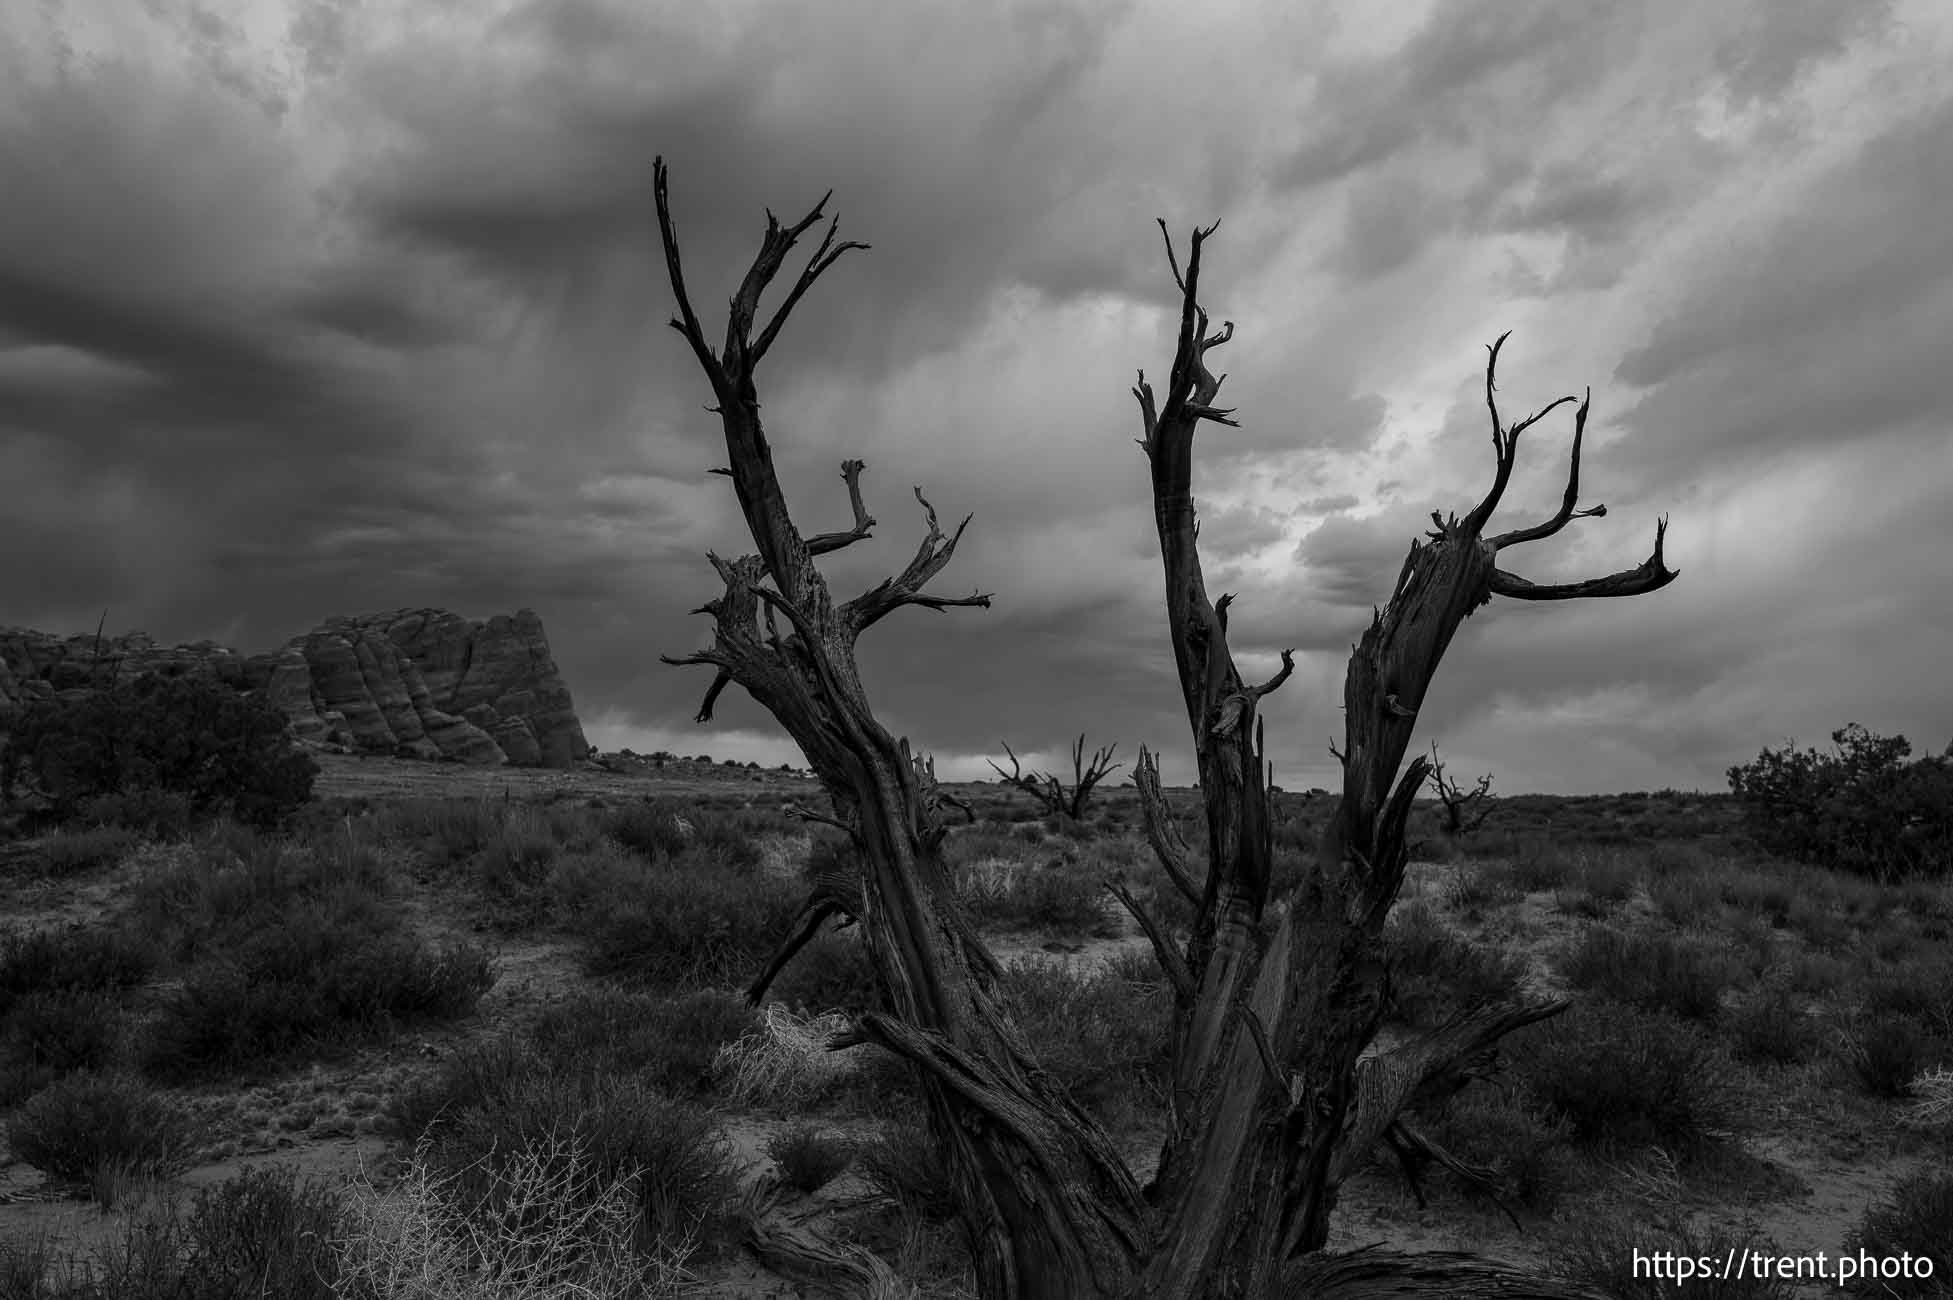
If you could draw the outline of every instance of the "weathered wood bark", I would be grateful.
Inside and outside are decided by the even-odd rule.
[[[1229,423],[1202,358],[1232,333],[1209,335],[1197,295],[1202,230],[1190,250],[1173,378],[1163,408],[1140,379],[1172,642],[1200,766],[1209,854],[1202,883],[1176,834],[1155,826],[1154,844],[1200,912],[1184,950],[1123,888],[1117,891],[1146,926],[1175,990],[1170,1130],[1156,1177],[1143,1193],[1109,1138],[1038,1065],[1003,1005],[999,965],[958,907],[941,858],[943,798],[929,765],[877,723],[859,680],[854,647],[861,632],[902,606],[988,606],[990,597],[935,598],[922,589],[948,562],[968,520],[947,536],[918,488],[928,534],[904,571],[837,605],[813,559],[871,536],[856,460],[842,466],[855,519],[852,529],[804,539],[791,518],[761,423],[753,373],[801,296],[853,243],[834,244],[834,223],[757,339],[758,300],[827,200],[790,228],[769,217],[759,252],[733,298],[723,349],[709,348],[685,287],[662,158],[656,162],[654,196],[681,332],[713,389],[737,499],[758,553],[730,561],[710,555],[725,590],[698,610],[715,620],[711,646],[666,662],[714,667],[701,721],[727,684],[742,685],[799,743],[833,805],[828,821],[847,832],[860,858],[859,885],[841,881],[809,903],[807,935],[830,913],[856,911],[888,1009],[862,1016],[844,1044],[876,1043],[915,1063],[974,1251],[979,1289],[988,1300],[1117,1297],[1585,1296],[1584,1290],[1469,1259],[1365,1252],[1335,1260],[1320,1254],[1337,1187],[1376,1142],[1441,1155],[1400,1121],[1402,1110],[1481,1071],[1503,1032],[1558,1011],[1559,1004],[1477,1007],[1421,1040],[1358,1063],[1380,1020],[1386,983],[1376,938],[1404,871],[1403,821],[1423,774],[1422,759],[1390,790],[1418,702],[1456,623],[1493,593],[1540,600],[1652,590],[1673,578],[1656,556],[1639,571],[1590,584],[1535,588],[1491,565],[1499,546],[1550,535],[1571,516],[1574,499],[1547,525],[1483,542],[1478,534],[1503,488],[1517,431],[1494,430],[1500,449],[1496,487],[1464,525],[1442,525],[1431,548],[1414,547],[1396,592],[1351,658],[1344,802],[1324,838],[1321,867],[1291,899],[1271,898],[1272,837],[1257,702],[1291,675],[1293,655],[1263,684],[1242,681],[1227,645],[1227,598],[1207,599],[1195,542],[1190,442],[1200,420]],[[1141,794],[1157,802],[1157,769],[1142,751]]]

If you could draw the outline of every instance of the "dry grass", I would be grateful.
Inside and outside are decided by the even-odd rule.
[[[828,1044],[851,1025],[847,1016],[837,1012],[799,1013],[778,1002],[766,1005],[757,1028],[721,1048],[714,1069],[724,1084],[726,1098],[736,1104],[761,1109],[797,1109],[828,1095],[860,1070],[852,1053],[829,1051]]]
[[[1953,1129],[1953,1069],[1940,1065],[1925,1072],[1911,1082],[1912,1101],[1901,1113],[1900,1122],[1909,1127],[1939,1131]]]
[[[573,1138],[554,1133],[525,1143],[520,1150],[500,1160],[483,1159],[472,1169],[437,1175],[421,1148],[400,1179],[382,1191],[362,1171],[353,1181],[336,1246],[340,1258],[342,1295],[384,1300],[604,1300],[626,1294],[653,1300],[681,1295],[695,1279],[687,1266],[697,1247],[690,1242],[666,1243],[655,1259],[637,1250],[641,1213],[633,1176],[600,1181],[597,1163]],[[484,1190],[469,1173],[487,1177]]]

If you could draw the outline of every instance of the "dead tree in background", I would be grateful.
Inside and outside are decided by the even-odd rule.
[[[1056,775],[1040,772],[1022,773],[1020,761],[1007,742],[1003,745],[1012,761],[1012,771],[1007,773],[993,761],[989,762],[1004,783],[1031,795],[1052,815],[1080,821],[1094,789],[1102,780],[1123,765],[1110,762],[1117,744],[1098,749],[1087,764],[1083,752],[1084,734],[1080,733],[1073,749],[1074,779],[1069,791]]]
[[[1581,1296],[1589,1293],[1462,1256],[1360,1251],[1332,1258],[1321,1251],[1336,1188],[1414,1099],[1473,1067],[1508,1029],[1551,1014],[1560,1004],[1479,1007],[1422,1039],[1357,1065],[1382,1016],[1384,975],[1376,939],[1404,870],[1403,821],[1425,773],[1421,757],[1390,791],[1423,690],[1457,622],[1492,593],[1542,599],[1649,591],[1671,579],[1657,555],[1637,572],[1563,588],[1534,588],[1494,567],[1499,547],[1557,532],[1573,505],[1539,528],[1482,542],[1478,534],[1504,487],[1515,437],[1496,426],[1500,467],[1493,491],[1463,524],[1441,525],[1430,547],[1415,546],[1388,609],[1380,613],[1350,662],[1344,800],[1323,839],[1321,868],[1289,899],[1271,899],[1267,787],[1254,706],[1290,674],[1291,656],[1267,683],[1244,685],[1226,647],[1226,597],[1209,603],[1200,579],[1190,489],[1191,435],[1200,419],[1222,419],[1202,357],[1229,334],[1208,337],[1196,296],[1201,231],[1190,254],[1173,379],[1163,408],[1140,380],[1175,655],[1198,751],[1210,851],[1204,882],[1196,884],[1184,854],[1177,882],[1199,901],[1199,918],[1184,950],[1143,914],[1175,998],[1170,1128],[1158,1174],[1143,1192],[1108,1135],[1039,1066],[1004,1005],[1000,967],[959,907],[943,864],[941,800],[928,766],[877,722],[865,698],[854,657],[858,635],[901,607],[987,606],[988,595],[944,599],[922,593],[956,548],[924,500],[928,536],[903,572],[837,605],[813,559],[870,535],[855,461],[842,467],[856,521],[852,530],[805,539],[792,521],[761,424],[753,373],[801,295],[853,243],[834,244],[834,224],[757,338],[758,300],[827,200],[790,228],[769,217],[759,252],[732,299],[724,347],[715,355],[688,300],[661,158],[655,165],[655,201],[681,332],[713,388],[739,505],[758,553],[730,561],[710,555],[725,590],[700,609],[715,619],[710,647],[667,662],[715,667],[702,718],[727,683],[742,685],[799,743],[833,805],[827,820],[847,834],[862,864],[856,911],[888,1011],[864,1014],[844,1043],[876,1043],[913,1063],[972,1247],[979,1291],[988,1300],[1129,1297]]]
[[[1499,797],[1490,793],[1492,777],[1489,773],[1478,778],[1476,788],[1468,792],[1447,777],[1438,754],[1437,743],[1433,741],[1431,747],[1430,780],[1432,787],[1444,810],[1443,833],[1455,839],[1478,829],[1497,808]]]

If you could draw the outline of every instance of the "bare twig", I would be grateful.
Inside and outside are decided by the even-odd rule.
[[[1012,770],[1008,774],[992,760],[990,764],[1004,782],[1032,796],[1052,815],[1081,820],[1094,788],[1106,777],[1123,765],[1110,762],[1117,744],[1096,750],[1088,764],[1083,755],[1084,734],[1082,732],[1073,746],[1074,780],[1069,788],[1055,775],[1040,772],[1024,773],[1018,758],[1007,742],[1003,745],[1012,762]]]

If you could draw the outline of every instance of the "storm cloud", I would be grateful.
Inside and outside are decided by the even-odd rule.
[[[690,288],[711,337],[771,211],[792,221],[827,193],[850,252],[800,305],[760,377],[770,437],[803,529],[846,523],[840,461],[859,456],[877,535],[828,565],[842,597],[901,567],[924,531],[912,487],[971,528],[938,589],[995,591],[994,608],[893,616],[862,649],[876,706],[952,777],[979,778],[1004,740],[1035,762],[1075,736],[1161,748],[1168,781],[1192,775],[1167,644],[1133,377],[1165,380],[1177,302],[1160,237],[1220,219],[1203,275],[1205,305],[1237,333],[1216,359],[1242,428],[1203,428],[1195,467],[1210,588],[1232,591],[1236,651],[1251,676],[1298,648],[1296,677],[1265,705],[1278,782],[1329,785],[1344,661],[1432,511],[1465,512],[1490,482],[1483,347],[1508,329],[1499,396],[1511,415],[1593,387],[1582,496],[1610,510],[1507,559],[1535,582],[1596,575],[1639,563],[1665,513],[1675,585],[1637,601],[1485,607],[1462,629],[1420,719],[1459,773],[1493,772],[1502,791],[1721,788],[1727,765],[1856,720],[1937,751],[1953,734],[1953,695],[1939,686],[1953,618],[1953,405],[1940,378],[1953,321],[1953,22],[1939,4],[1504,2],[1417,6],[1113,3],[684,5],[616,0],[15,5],[0,26],[0,622],[68,633],[110,625],[263,651],[328,615],[432,604],[468,615],[537,608],[596,743],[798,763],[791,741],[735,691],[707,729],[690,723],[707,675],[658,663],[703,642],[708,550],[746,551],[705,383],[676,333],[652,204],[651,158],[665,156]],[[1558,504],[1571,429],[1562,411],[1527,432],[1501,521],[1532,522]]]

